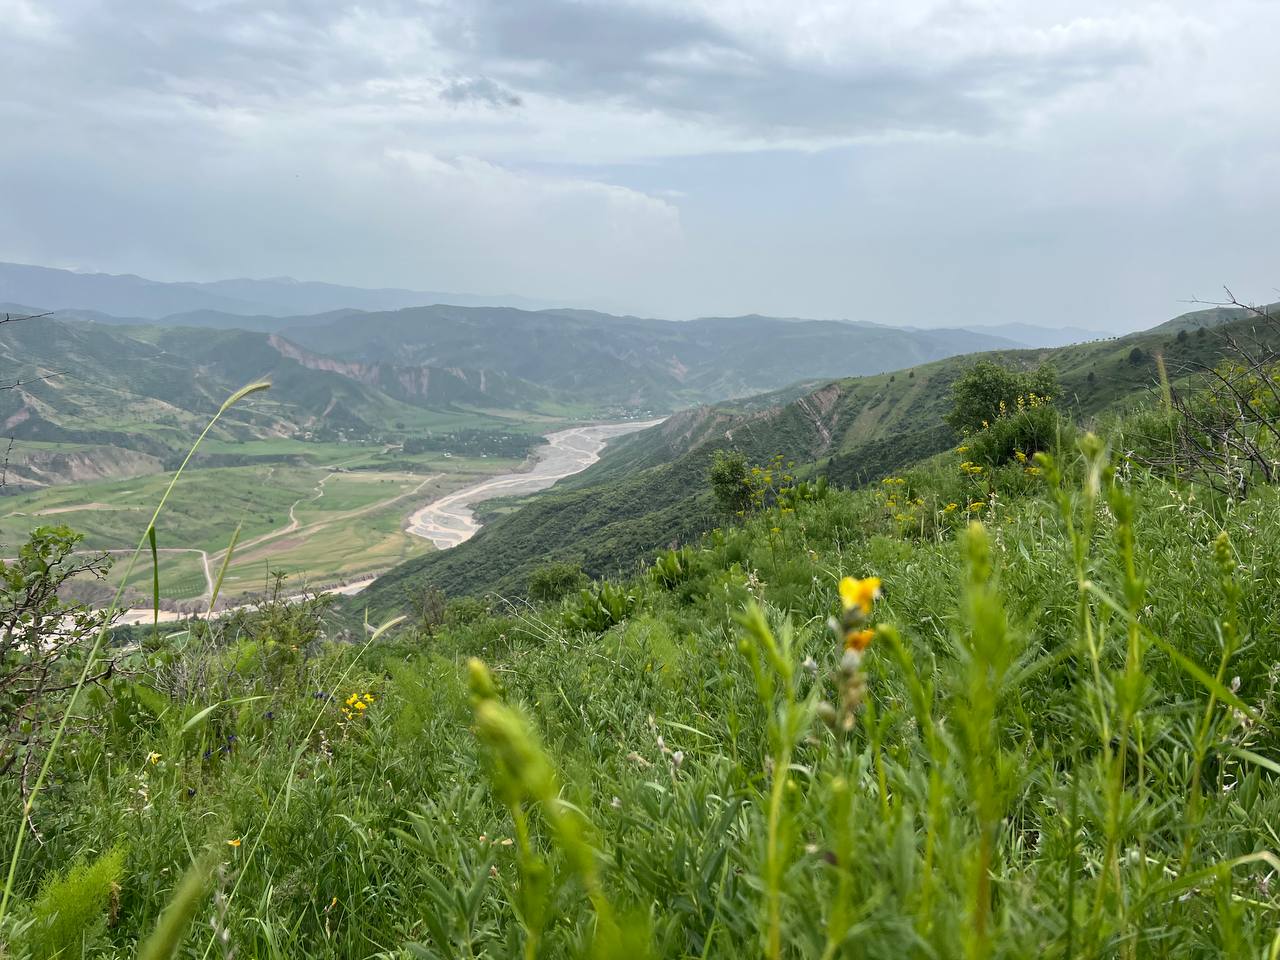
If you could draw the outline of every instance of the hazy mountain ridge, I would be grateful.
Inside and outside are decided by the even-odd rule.
[[[478,295],[388,288],[366,288],[288,278],[249,279],[243,278],[206,282],[184,281],[175,282],[157,281],[130,274],[86,273],[26,264],[0,263],[0,301],[43,305],[47,309],[90,309],[117,316],[160,319],[192,311],[211,310],[228,314],[282,316],[313,314],[344,308],[385,310],[441,301],[474,305],[496,304],[534,308],[545,307],[547,303],[512,295]]]

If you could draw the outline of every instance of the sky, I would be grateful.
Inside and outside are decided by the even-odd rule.
[[[1273,0],[843,0],[376,0],[352,5],[331,0],[0,0],[0,260],[181,280],[283,276],[369,286],[502,294],[672,318],[752,312],[936,326],[1024,321],[1122,332],[1156,323],[1230,287],[1244,300],[1279,300],[1280,128],[1275,121],[1280,82],[1280,3]]]

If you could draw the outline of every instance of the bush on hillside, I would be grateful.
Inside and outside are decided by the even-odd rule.
[[[751,480],[751,475],[745,455],[737,451],[717,451],[709,471],[709,478],[713,494],[717,503],[724,512],[731,515],[744,513],[752,507],[754,490]]]
[[[946,415],[946,422],[956,431],[966,435],[982,429],[1019,405],[1019,397],[1025,405],[1034,398],[1050,403],[1058,392],[1057,374],[1053,366],[1046,362],[1030,372],[1013,369],[989,360],[979,360],[966,370],[954,383],[951,393],[952,410]]]
[[[995,466],[1018,458],[1029,463],[1037,452],[1051,452],[1059,446],[1060,435],[1071,428],[1052,406],[1044,403],[1018,408],[990,422],[989,426],[970,435],[967,439],[970,460],[989,466]]]
[[[529,577],[528,596],[534,602],[548,603],[555,602],[583,587],[587,579],[579,564],[561,561],[545,564],[535,569]]]

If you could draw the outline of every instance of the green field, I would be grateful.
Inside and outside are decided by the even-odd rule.
[[[162,600],[191,605],[208,595],[204,554],[214,577],[238,525],[241,535],[222,589],[226,599],[261,591],[275,571],[289,575],[292,585],[325,586],[380,571],[431,549],[430,543],[402,531],[407,514],[433,497],[491,474],[515,470],[519,460],[479,457],[455,457],[437,453],[405,456],[383,444],[313,443],[284,439],[235,443],[212,441],[202,452],[213,455],[231,452],[252,459],[244,466],[190,468],[170,498],[157,529]],[[107,583],[114,586],[123,577],[128,554],[140,539],[172,475],[168,472],[143,477],[50,487],[0,499],[0,548],[9,553],[38,525],[65,524],[84,534],[85,549],[112,551],[117,563]],[[151,595],[153,573],[149,552],[138,561],[129,580],[131,602],[146,602]]]

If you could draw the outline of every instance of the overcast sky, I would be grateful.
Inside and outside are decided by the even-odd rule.
[[[285,275],[347,283],[528,296],[671,317],[747,312],[954,325],[1029,319],[1121,330],[1158,322],[1230,284],[1243,298],[1277,299],[1280,208],[1280,3],[1269,0],[1134,2],[1095,0],[379,0],[349,5],[329,0],[0,0],[0,259],[176,279]]]

